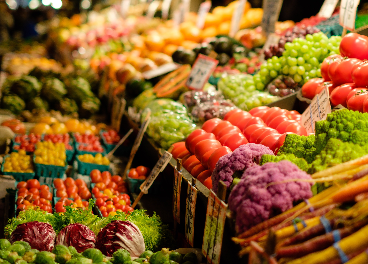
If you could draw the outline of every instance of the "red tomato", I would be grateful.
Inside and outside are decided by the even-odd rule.
[[[251,134],[256,130],[260,128],[262,128],[266,127],[265,124],[255,124],[251,125],[246,127],[248,128],[245,128],[242,132],[243,134],[247,139],[249,141]]]
[[[319,84],[323,83],[325,81],[321,78],[312,78],[303,85],[301,90],[302,92],[303,97],[310,99],[313,99],[316,94],[316,90]]]
[[[290,132],[303,136],[307,136],[308,134],[305,128],[300,124],[296,122],[291,124],[286,127],[285,132]]]
[[[223,119],[223,120],[227,121],[233,114],[238,113],[244,111],[238,108],[236,108],[232,110],[228,112],[227,112]]]
[[[102,171],[101,178],[102,176],[102,181],[103,181],[108,184],[111,180],[112,175],[111,174],[109,171],[104,171],[103,173]]]
[[[343,59],[343,57],[337,57],[333,59],[330,63],[330,65],[328,69],[328,75],[330,78],[330,80],[332,80],[332,76],[336,75],[335,74],[336,69],[339,64]]]
[[[334,55],[330,55],[329,57],[325,58],[322,64],[321,65],[321,74],[322,78],[326,81],[330,81],[331,80],[328,74],[329,67],[332,62],[336,59],[338,58],[341,59],[341,56],[336,54]]]
[[[66,210],[63,203],[57,202],[55,206],[55,211],[58,212],[66,212]]]
[[[231,136],[238,133],[239,132],[234,132],[227,134],[220,138],[219,141],[222,146],[223,146],[227,139]]]
[[[139,176],[139,175],[136,170],[137,169],[134,168],[130,169],[128,176],[128,177],[133,178],[138,178]]]
[[[191,175],[195,178],[197,178],[197,176],[201,173],[206,170],[202,165],[203,164],[199,164],[195,166],[191,171]]]
[[[54,183],[55,188],[58,189],[65,189],[65,186],[63,180],[59,178],[56,178],[53,183]]]
[[[205,133],[207,134],[200,135],[194,138],[191,142],[188,149],[193,155],[195,152],[195,148],[198,143],[204,140],[209,139],[216,139],[215,135],[212,133]]]
[[[221,122],[222,122],[222,120],[218,118],[215,118],[208,120],[202,125],[202,129],[207,132],[210,133],[211,133],[216,126]],[[226,115],[225,116],[226,118]]]
[[[261,110],[253,114],[254,117],[258,117],[262,119],[264,122],[266,117],[267,117],[267,111],[268,113],[269,109],[263,109],[265,110]]]
[[[36,200],[34,200],[33,205],[38,206],[42,205],[41,204],[40,200],[38,199]]]
[[[352,97],[359,94],[365,93],[368,89],[366,88],[355,88],[353,89],[352,89],[350,93],[348,95],[346,99],[346,102]]]
[[[355,33],[349,33],[342,38],[340,45],[340,52],[341,56],[352,58],[355,58],[363,60],[368,59],[368,38],[365,36]]]
[[[92,192],[94,194],[100,191],[99,188],[95,187],[93,187]]]
[[[71,186],[67,188],[67,192],[69,196],[74,193],[77,193],[78,191],[78,187],[75,186]]]
[[[23,188],[27,188],[27,182],[23,181],[19,182],[17,185],[17,189]]]
[[[276,130],[281,134],[285,133],[286,131],[287,133],[286,128],[291,124],[297,123],[297,124],[299,123],[294,120],[287,120],[279,124],[279,126],[277,126]]]
[[[101,181],[102,180],[101,173],[99,170],[95,169],[91,171],[90,175],[92,182],[92,183],[96,183]]]
[[[213,178],[209,177],[208,178],[204,180],[203,184],[209,189],[211,190],[212,188],[212,179]]]
[[[207,166],[209,170],[210,171],[212,172],[214,170],[217,163],[220,158],[225,155],[232,152],[230,148],[225,146],[219,148],[213,152],[212,153],[209,159],[208,158]]]
[[[250,135],[249,139],[249,143],[256,143],[257,139],[263,132],[267,130],[271,130],[273,128],[266,127],[263,127],[259,128],[253,131],[254,132]]]
[[[346,83],[348,84],[344,84],[335,88],[330,95],[330,99],[333,106],[336,106],[340,104],[344,106],[345,107],[347,107],[347,97],[352,90],[356,87],[354,83]]]
[[[87,186],[83,179],[76,179],[75,182],[76,186],[79,188],[84,186],[87,187]]]
[[[329,94],[335,89],[336,85],[335,85],[331,82],[324,82],[320,84],[319,84],[316,89],[315,95],[316,95],[322,92],[322,90],[323,90],[327,87],[329,91]]]
[[[260,144],[261,141],[265,138],[270,135],[277,134],[279,134],[277,130],[270,128],[266,130],[261,134],[260,134],[256,140],[256,143],[259,144]]]
[[[96,200],[96,204],[98,207],[105,206],[105,204],[106,204],[102,198],[97,198]]]
[[[87,200],[91,198],[91,194],[88,190],[87,188],[87,190],[83,190],[80,194],[80,197],[85,200]]]
[[[211,174],[213,174],[208,170],[206,170],[204,171],[197,176],[197,180],[201,182],[203,185],[204,183],[204,182],[207,178],[211,178]]]
[[[112,176],[112,181],[118,184],[119,185],[123,183],[124,181],[121,176],[117,175],[113,175],[115,176]]]
[[[82,201],[83,206],[87,208],[89,205],[88,201]]]
[[[183,142],[184,144],[182,145],[180,145],[174,148],[171,152],[173,156],[174,159],[176,159],[180,156],[182,156],[181,154],[185,155],[183,153],[189,152],[186,147],[185,145],[185,142]]]
[[[214,148],[216,149],[212,149],[206,153],[205,154],[200,161],[201,161],[201,163],[203,166],[204,167],[207,169],[208,169],[208,161],[213,152],[219,148]]]
[[[39,190],[41,190],[39,191],[45,190],[49,191],[49,186],[47,185],[41,185]]]
[[[361,91],[354,94],[348,99],[347,104],[348,109],[356,111],[363,112],[363,104],[368,95],[368,94],[367,90]],[[352,93],[355,89],[351,92],[349,93]],[[359,89],[358,87],[357,89]]]
[[[35,188],[39,189],[40,188],[40,184],[38,180],[36,179],[29,179],[31,180],[27,180],[27,187],[28,189]]]
[[[364,62],[364,63],[355,69],[352,74],[352,78],[357,87],[366,87],[368,86],[368,82],[367,78],[368,74],[368,66],[367,62]]]
[[[244,111],[240,111],[242,112],[238,112],[233,114],[229,117],[227,121],[229,121],[231,124],[236,125],[237,125],[240,119],[243,119],[247,117],[251,117],[252,115],[251,116],[248,112]]]
[[[224,145],[228,147],[233,151],[239,147],[240,146],[246,144],[248,144],[248,140],[240,133],[237,133],[232,135],[225,141]]]
[[[286,135],[289,134],[293,134],[289,132],[285,132],[287,133],[282,134],[279,138],[276,145],[275,150],[274,149],[275,155],[276,155],[278,151],[283,144],[285,140]]]
[[[269,108],[268,106],[260,106],[258,107],[253,108],[248,112],[252,115],[253,115],[260,111],[262,111],[266,109],[270,109]]]
[[[148,172],[148,168],[144,166],[138,166],[136,169],[139,176],[146,176]]]
[[[75,182],[73,178],[67,177],[64,181],[64,185],[68,188],[73,186],[77,186],[75,184]]]
[[[208,133],[204,130],[202,129],[198,129],[196,130],[195,130],[186,138],[185,145],[188,150],[190,150],[189,147],[190,144],[193,139],[198,136],[203,135]]]
[[[230,127],[226,127],[219,132],[216,136],[217,139],[219,139],[223,136],[230,133],[240,133],[241,131],[238,127],[234,126]]]
[[[363,112],[366,113],[368,112],[368,101],[366,98],[363,103]]]
[[[184,151],[179,154],[178,153],[177,159],[184,159],[186,157],[191,155],[189,151],[186,149]]]
[[[94,194],[95,198],[102,198],[103,197],[103,193],[99,192],[95,193]]]
[[[52,200],[52,196],[51,192],[50,192],[46,190],[42,190],[40,194],[40,197],[45,199],[48,200]]]
[[[278,141],[281,136],[281,134],[276,133],[278,134],[272,133],[274,134],[269,134],[268,136],[264,137],[262,141],[259,143],[261,144],[268,147],[274,152],[277,146]]]
[[[118,186],[115,182],[111,181],[107,186],[107,188],[114,190],[117,190],[118,188]]]
[[[233,127],[233,124],[228,121],[224,121],[220,123],[213,129],[212,133],[216,136],[217,136],[217,135],[220,131],[226,127]]]
[[[347,59],[345,59],[340,62],[337,66],[334,73],[330,76],[332,81],[335,85],[340,85],[345,83],[349,83],[353,82],[352,75],[353,70],[357,64],[361,64],[361,61],[357,59],[351,58]]]
[[[195,146],[195,155],[199,161],[200,160],[201,160],[204,154],[205,154],[212,149],[216,149],[222,146],[219,141],[211,139],[207,139],[200,142]]]
[[[40,193],[38,188],[31,188],[27,191],[30,193],[34,194],[39,195]]]
[[[235,123],[235,126],[239,128],[240,130],[241,131],[248,126],[248,123],[254,118],[256,118],[250,115],[248,116],[247,116],[239,118],[238,122]]]
[[[274,118],[281,115],[285,115],[288,114],[288,110],[282,109],[278,109],[272,110],[275,108],[271,108],[267,114],[265,123],[268,125]]]
[[[284,121],[292,119],[290,118],[286,115],[282,114],[283,115],[280,115],[274,118],[273,119],[268,125],[271,129],[272,128],[276,129],[278,125]],[[291,118],[291,115],[290,116]]]
[[[200,162],[196,157],[197,156],[193,155],[189,158],[182,164],[185,169],[189,172],[197,165],[201,163]]]

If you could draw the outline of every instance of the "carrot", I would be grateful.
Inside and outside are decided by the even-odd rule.
[[[366,250],[352,258],[349,255],[349,259],[351,259],[345,264],[355,264],[368,263],[368,253]]]
[[[359,250],[364,249],[368,247],[368,240],[367,235],[368,229],[368,225],[365,226],[358,231],[351,235],[343,239],[338,243],[343,252],[347,255]],[[334,259],[334,258],[338,257],[338,253],[336,249],[332,246],[328,248],[318,252],[313,253],[297,259],[290,261],[289,264],[303,264],[307,263],[310,264],[314,264],[329,263],[329,261]]]
[[[286,238],[294,234],[299,230],[299,231],[304,229],[306,228],[310,228],[319,224],[320,222],[320,216],[305,220],[305,223],[306,227],[304,227],[303,223],[300,222],[295,224],[295,225],[288,226],[279,230],[275,232],[278,240]],[[295,226],[298,228],[295,230]]]
[[[334,243],[334,238],[332,232],[324,234],[299,244],[280,248],[277,249],[276,253],[278,257],[290,257],[292,258],[304,256],[313,252],[319,251],[328,247]],[[346,227],[338,230],[341,238],[347,237],[353,233],[358,230],[367,223],[367,219],[356,223],[355,225]]]
[[[355,181],[349,184],[342,188],[333,195],[332,195],[330,199],[334,202],[336,203],[340,203],[348,201],[354,200],[355,196],[361,193],[368,192],[368,179],[364,180],[366,181]]]

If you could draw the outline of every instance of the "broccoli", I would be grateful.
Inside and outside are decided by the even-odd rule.
[[[314,135],[306,136],[300,136],[296,134],[287,134],[285,138],[284,144],[283,144],[278,152],[278,156],[282,155],[283,154],[293,154],[298,158],[304,158],[309,164],[313,161],[316,154],[316,146],[315,148],[316,139]]]
[[[291,154],[282,154],[278,156],[277,156],[266,154],[262,156],[259,166],[269,162],[278,162],[282,160],[288,160],[295,164],[296,165],[302,170],[307,172],[310,166],[304,158],[299,158],[295,156],[296,155],[289,153]]]

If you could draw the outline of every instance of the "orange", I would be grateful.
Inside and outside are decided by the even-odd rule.
[[[222,21],[222,15],[216,15],[209,13],[208,13],[205,18],[204,28],[205,26],[205,28],[213,26],[218,26]]]
[[[202,37],[203,39],[215,37],[217,34],[218,36],[216,27],[212,26],[212,27],[205,28],[202,32]]]
[[[218,34],[225,34],[225,35],[229,34],[231,25],[231,21],[227,21],[222,23],[221,23],[218,29]]]
[[[184,41],[184,37],[183,35],[179,30],[173,29],[165,33],[165,43],[167,44],[182,45],[180,44]]]
[[[146,49],[146,44],[145,46],[144,38],[142,36],[138,35],[135,36],[130,39],[130,40],[132,43],[135,50],[142,50]]]
[[[44,123],[50,125],[54,123],[58,123],[58,120],[56,118],[49,116],[43,116],[45,117],[41,117],[38,121],[40,123]]]
[[[233,2],[230,4],[234,4],[230,6],[230,5],[224,8],[226,9],[223,10],[222,19],[223,21],[227,21],[231,20],[234,13],[234,11],[237,6],[238,2],[237,1]]]
[[[51,127],[52,130],[54,134],[63,134],[68,133],[68,131],[64,123],[54,123]]]
[[[160,52],[163,48],[165,44],[164,40],[163,39],[160,35],[156,34],[151,34],[147,36],[145,40],[145,43],[148,49],[152,51],[156,51]]]
[[[79,120],[77,119],[70,119],[65,122],[65,125],[68,130],[68,132],[78,132],[79,124]]]
[[[195,26],[188,28],[182,32],[184,36],[185,40],[194,41],[192,42],[197,42],[197,43],[201,41],[202,40],[201,33],[202,33],[200,29]]]
[[[245,29],[251,27],[252,24],[251,23],[247,17],[245,16],[243,16],[240,21],[239,28],[241,29]]]
[[[52,134],[52,132],[53,132],[51,128],[48,124],[44,123],[38,123],[31,129],[31,133],[34,133],[39,135],[44,134]]]
[[[185,30],[186,31],[190,28],[195,26],[195,23],[188,21],[184,21],[184,22],[180,24],[179,28],[182,34]]]
[[[173,44],[169,44],[165,46],[163,52],[164,53],[170,56],[178,49],[178,46]]]
[[[212,10],[212,14],[217,16],[221,17],[221,20],[225,9],[226,8],[222,6],[218,6],[216,7]]]
[[[185,40],[187,41],[183,41],[182,45],[180,45],[186,49],[192,50],[193,49],[199,44],[196,42]]]

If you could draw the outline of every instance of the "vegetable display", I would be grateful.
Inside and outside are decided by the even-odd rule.
[[[71,224],[63,228],[58,234],[56,238],[55,243],[57,245],[72,246],[80,253],[84,251],[89,248],[94,248],[95,246],[96,241],[96,237],[94,233],[86,226],[78,223],[74,223],[76,224]]]

